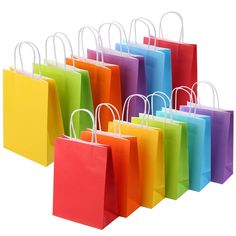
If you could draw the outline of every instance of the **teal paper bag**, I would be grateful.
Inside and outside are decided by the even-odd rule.
[[[200,191],[210,182],[211,178],[211,128],[210,130],[211,125],[211,121],[209,116],[199,115],[196,114],[194,115],[187,112],[172,110],[172,118],[177,121],[186,122],[188,129],[188,145],[189,167],[189,189],[196,191]],[[164,107],[162,111],[157,111],[156,114],[157,116],[164,117],[170,118],[170,113],[168,109],[166,113]]]

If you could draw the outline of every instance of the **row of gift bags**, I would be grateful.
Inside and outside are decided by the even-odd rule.
[[[154,30],[154,36],[149,35],[147,45],[121,41],[116,47],[118,52],[108,49],[98,50],[102,45],[101,37],[98,33],[97,51],[88,50],[89,60],[74,56],[70,42],[65,34],[57,33],[46,40],[45,64],[41,64],[39,51],[32,42],[19,43],[16,47],[14,69],[4,70],[4,146],[13,151],[46,166],[53,162],[55,137],[63,136],[56,141],[55,152],[54,214],[69,219],[101,228],[120,215],[128,216],[139,206],[152,207],[165,197],[176,199],[188,189],[199,191],[211,180],[222,184],[232,174],[233,142],[233,112],[217,109],[214,101],[213,108],[206,108],[193,103],[192,97],[196,90],[196,47],[182,43],[175,43],[164,40],[156,40],[156,34]],[[33,74],[24,71],[20,47],[25,44],[32,48],[34,53]],[[55,39],[61,40],[66,55],[62,36],[68,41],[72,56],[66,59],[64,64],[58,63],[55,47]],[[176,104],[175,108],[189,100],[182,92],[178,98],[172,95],[172,84],[175,91],[187,89],[186,85],[190,86],[190,103],[180,108],[186,113],[166,108]],[[55,62],[47,59],[47,45],[50,38],[54,41]],[[79,49],[84,55],[83,41],[84,29],[90,30],[94,35],[98,31],[84,26],[80,31],[79,38],[81,42]],[[114,126],[111,122],[115,116],[107,110],[100,112],[103,103],[117,112],[117,120]],[[152,47],[153,41],[169,43],[168,49]],[[72,120],[77,109],[86,109],[92,118],[92,123],[84,111]],[[18,70],[16,65],[17,49],[22,69]],[[138,18],[131,22],[136,26],[137,21],[148,22],[146,18]],[[114,21],[109,28],[114,25],[124,32],[123,27]],[[164,111],[155,112],[163,106],[159,98],[164,99]],[[144,99],[144,104],[140,103],[135,97]],[[103,132],[97,132],[97,125],[102,128]],[[150,115],[149,100],[152,106],[152,115]],[[130,110],[129,105],[131,97],[133,101]],[[97,110],[93,119],[93,107]],[[34,61],[38,53],[39,62]],[[180,74],[183,79],[181,88]],[[131,96],[137,92],[139,96]],[[156,119],[156,115],[164,117]],[[94,128],[83,132],[87,128]],[[128,108],[125,113],[126,104]]]
[[[177,199],[189,189],[196,191],[200,191],[211,181],[222,183],[226,181],[233,172],[233,111],[227,111],[215,107],[211,108],[193,102],[194,91],[182,85],[173,91],[171,99],[165,94],[158,91],[150,95],[152,102],[154,97],[161,99],[164,105],[162,110],[155,113],[152,104],[151,115],[148,98],[140,94],[135,94],[128,97],[125,102],[121,119],[118,111],[112,104],[106,103],[99,104],[95,111],[95,119],[91,112],[85,109],[75,110],[72,114],[70,122],[70,137],[64,136],[57,138],[55,146],[54,185],[54,198],[53,211],[54,215],[99,228],[102,228],[119,216],[127,217],[140,206],[152,208],[165,198]],[[93,128],[82,132],[79,140],[73,125],[76,114],[81,112],[87,112],[93,122]],[[144,112],[128,121],[130,102],[134,97],[138,97],[144,101]],[[171,108],[174,92],[176,96],[180,89],[190,95],[190,101],[187,105],[181,106],[180,111]],[[113,122],[109,122],[107,131],[100,131],[100,113],[103,106],[109,108],[113,116]],[[207,82],[212,88],[216,92],[215,88],[211,83]]]
[[[59,98],[65,135],[69,135],[69,128],[68,124],[72,111],[79,108],[85,108],[91,111],[99,104],[103,102],[109,102],[116,106],[120,114],[125,100],[130,94],[140,93],[146,96],[155,91],[160,91],[165,92],[169,97],[173,88],[183,85],[191,87],[197,79],[196,45],[183,43],[183,23],[181,29],[181,34],[179,42],[172,42],[168,40],[157,40],[155,27],[151,21],[145,18],[141,17],[131,21],[129,39],[128,40],[123,26],[117,22],[102,25],[98,31],[91,27],[84,27],[80,29],[78,40],[78,56],[74,57],[73,48],[69,39],[64,33],[58,32],[46,39],[45,46],[45,64],[40,63],[34,65],[34,72],[45,77],[53,79],[48,84],[55,83]],[[6,147],[8,142],[8,138],[14,142],[15,151],[27,157],[35,156],[35,160],[42,164],[47,165],[51,163],[53,158],[49,155],[49,160],[43,160],[41,155],[33,154],[31,150],[36,150],[37,143],[43,142],[40,137],[30,149],[18,147],[25,138],[31,139],[33,132],[38,132],[30,126],[40,118],[35,112],[31,112],[27,119],[18,121],[23,125],[18,131],[19,135],[15,136],[16,124],[11,124],[12,119],[16,116],[21,118],[21,108],[10,110],[6,108],[10,115],[5,113],[4,117],[7,116],[4,123],[5,130],[12,132],[6,132]],[[11,90],[4,100],[7,104],[3,107],[14,106],[22,106],[21,103],[25,104],[24,99],[28,99],[23,89],[33,91],[31,87],[40,82],[34,80],[27,88],[12,86],[7,83],[10,79],[5,83],[6,91],[9,85]],[[117,51],[111,49],[111,45],[108,49],[103,48],[102,40],[99,33],[105,25],[109,26],[108,31],[109,35],[108,39],[110,44],[111,27],[117,27],[120,32],[120,44],[116,44]],[[149,35],[147,45],[137,43],[136,36],[136,26],[137,22],[141,22],[148,26]],[[81,56],[82,51],[85,56],[84,43],[84,30],[90,31],[93,35],[96,43],[96,51],[88,50],[87,54],[88,60]],[[61,40],[64,50],[65,64],[58,63],[55,42],[57,40]],[[46,101],[38,100],[39,96],[31,99],[30,110],[34,111],[37,107],[31,108],[40,101],[42,108],[46,114],[52,110],[46,108],[50,105]],[[89,124],[87,119],[82,114],[80,120],[76,121],[75,125],[77,129],[84,130]],[[102,115],[101,120],[103,129],[107,130],[107,124],[112,118],[110,114],[105,111]],[[54,61],[48,60],[48,44],[50,39],[53,39]],[[138,115],[142,110],[142,104],[137,103],[132,107],[130,112],[131,116]],[[25,94],[15,101],[7,98],[13,94],[21,93]],[[159,37],[163,39],[162,26],[163,17],[174,12],[170,12],[163,15],[160,25],[159,32]],[[182,104],[186,104],[187,99],[184,94],[181,94],[178,100]],[[70,57],[66,58],[65,41],[67,41],[70,49]],[[154,109],[160,108],[159,100],[154,97]],[[17,76],[12,72],[4,71],[4,77]],[[17,50],[21,52],[22,43],[16,46],[15,55],[16,62]],[[47,86],[40,91],[43,96],[49,92]],[[132,28],[134,31],[135,41],[131,41]],[[20,52],[21,66],[21,71],[24,69]],[[151,36],[150,24],[155,36]],[[47,123],[43,123],[44,127],[39,128],[47,129]],[[25,127],[29,127],[27,135],[25,132]],[[45,153],[45,150],[37,151],[37,153]],[[155,42],[152,40],[156,40],[156,46],[150,46]],[[19,86],[24,85],[18,79]],[[49,137],[48,146],[52,143]],[[179,16],[182,22],[182,18],[178,13],[174,13]],[[166,44],[158,47],[161,42]],[[44,113],[40,112],[41,116],[42,114],[46,120]]]
[[[152,101],[154,97],[159,97],[164,101],[163,111],[156,111],[157,116],[154,116],[154,110],[152,105],[152,115],[149,114],[150,106],[147,98],[139,94],[129,96],[126,100],[121,119],[118,111],[112,104],[104,103],[97,106],[94,117],[90,111],[85,109],[78,109],[73,112],[70,119],[70,136],[58,137],[55,144],[54,190],[53,211],[54,215],[96,227],[102,228],[120,215],[126,217],[141,205],[147,207],[152,208],[165,197],[176,199],[189,189],[200,191],[210,180],[222,183],[232,174],[233,162],[232,156],[233,140],[233,112],[214,108],[209,108],[191,103],[180,108],[187,111],[185,112],[167,108],[166,98],[170,106],[171,100],[163,92],[156,92],[150,96]],[[87,112],[91,117],[93,128],[82,132],[80,140],[74,126],[74,122],[79,119],[78,112]],[[144,113],[132,118],[130,123],[128,119],[130,102],[133,97],[138,97],[144,100]],[[101,127],[100,116],[102,105],[110,108],[113,115],[113,121],[108,124],[108,132],[97,130],[97,125]],[[185,86],[175,89],[178,90],[185,90]],[[127,112],[124,111],[127,104]],[[118,119],[115,120],[115,113]]]
[[[19,43],[15,49],[15,62],[14,69],[4,70],[4,145],[10,149],[39,163],[47,165],[53,161],[53,139],[62,133],[69,135],[69,120],[72,112],[76,109],[85,108],[93,112],[97,105],[104,102],[108,102],[116,106],[120,114],[125,100],[129,95],[137,93],[145,96],[155,91],[165,92],[169,97],[171,93],[173,80],[173,88],[183,85],[191,87],[196,80],[196,45],[183,43],[183,25],[181,29],[180,42],[173,43],[166,40],[157,40],[155,27],[152,22],[145,18],[141,17],[131,21],[129,39],[128,41],[123,25],[117,22],[102,25],[98,31],[91,27],[80,28],[78,40],[78,56],[74,56],[73,49],[69,39],[65,34],[58,32],[48,37],[45,43],[45,64],[41,63],[39,54],[34,44],[27,42]],[[104,49],[100,32],[105,25],[109,26],[108,31],[110,44],[111,27],[117,27],[120,32],[120,44],[116,44],[117,51],[110,48]],[[31,75],[24,72],[21,52],[23,44],[30,45],[34,51],[34,67]],[[147,45],[136,43],[136,22],[141,22],[148,26],[149,36]],[[88,49],[87,54],[88,58],[85,58],[84,41],[84,34],[86,30],[90,31],[96,42],[96,51]],[[91,123],[82,113],[80,117],[75,123],[75,128],[80,131],[92,126]],[[59,64],[55,43],[56,39],[61,41],[64,51],[65,64]],[[104,111],[101,116],[102,129],[107,130],[108,121],[113,120],[110,112]],[[143,109],[143,105],[135,101],[130,112],[130,116],[137,116]],[[54,61],[48,59],[48,48],[49,40],[53,40]],[[181,104],[186,104],[187,99],[183,92],[179,97],[177,107]],[[161,41],[166,42],[167,48],[152,46],[154,38],[158,45]],[[158,99],[154,97],[154,109],[158,109],[162,106]],[[65,40],[69,46],[71,56],[66,59],[66,51]],[[43,80],[31,80],[28,84],[27,76],[34,78],[43,77]],[[18,52],[21,66],[19,71],[16,63],[17,59]],[[135,41],[131,42],[131,34],[134,28]],[[35,133],[41,132],[42,136],[34,137]],[[150,24],[153,29],[154,37],[150,33]],[[56,102],[56,93],[56,89],[60,100]],[[162,27],[160,23],[160,36],[162,38]],[[22,112],[22,104],[24,104],[25,112]],[[23,143],[31,143],[29,148]],[[32,93],[37,95],[29,99]],[[61,116],[64,124],[61,128]],[[36,60],[37,53],[39,60],[37,64]],[[24,113],[29,113],[25,119]],[[34,127],[35,122],[40,125]],[[161,21],[168,13],[163,15]],[[17,116],[18,123],[14,120]],[[47,134],[47,139],[43,138]],[[25,73],[16,73],[21,71]],[[122,31],[124,36],[122,39]]]

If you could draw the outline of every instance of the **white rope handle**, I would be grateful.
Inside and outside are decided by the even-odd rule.
[[[90,117],[92,121],[93,126],[92,131],[92,137],[91,142],[96,143],[97,143],[97,138],[96,134],[95,121],[94,116],[92,112],[86,109],[77,109],[73,111],[70,118],[70,137],[73,138],[73,137],[76,138],[76,133],[74,128],[73,119],[73,118],[76,113],[83,112],[87,113]]]
[[[177,110],[177,98],[179,97],[177,97],[179,90],[186,92],[189,96],[191,104],[192,102],[192,93],[188,92],[190,91],[185,88],[181,86],[179,87],[177,87],[172,90],[171,99],[171,105],[172,103],[174,94],[175,94],[175,98],[174,109]]]
[[[196,105],[197,98],[195,93],[190,87],[186,86],[178,86],[180,87],[176,87],[175,90],[175,109],[176,111],[177,97],[178,99],[177,94],[179,89],[180,90],[187,92],[189,95],[190,99],[190,103],[192,101],[191,105],[190,105],[188,113],[190,114],[188,115],[192,114],[192,109],[194,109],[194,113],[193,111],[194,117],[196,116],[197,103]],[[189,94],[190,93],[186,91],[190,91],[191,93]],[[169,108],[172,110],[172,107]],[[194,102],[195,100],[195,104]]]
[[[154,114],[153,99],[154,97],[158,97],[161,98],[164,104],[165,111],[164,114],[165,122],[167,118],[167,110],[166,112],[167,106],[166,101],[164,97],[161,95],[157,93],[154,93],[149,95],[148,94],[147,98],[151,97],[152,104],[151,109],[152,111],[151,112],[153,119],[155,115]]]
[[[79,31],[78,36],[78,57],[81,58],[81,53],[80,55],[81,48],[82,46],[82,50],[83,56],[82,56],[85,60],[85,53],[84,51],[82,42],[83,40],[82,36],[83,36],[82,32],[86,29],[90,30],[90,31],[92,34],[93,35],[96,46],[96,59],[98,62],[98,44],[96,36],[93,30],[88,26],[86,26],[82,27]],[[80,45],[81,43],[81,47]]]
[[[122,43],[123,39],[122,37],[122,33],[123,31],[124,39],[126,44],[127,50],[128,55],[130,55],[129,43],[128,40],[126,32],[122,24],[117,21],[114,21],[110,24],[108,32],[109,34],[108,41],[109,39],[109,46],[111,47],[110,37],[111,33],[110,34],[111,28],[112,25],[117,26],[117,27],[121,33],[119,34],[121,35],[120,48],[121,56],[122,54]]]
[[[56,32],[54,35],[53,39],[54,53],[56,62],[57,60],[56,48],[55,41],[56,37],[58,37],[58,35],[62,35],[66,40],[68,43],[70,50],[71,53],[70,58],[71,56],[73,69],[75,72],[75,63],[73,49],[71,42],[69,38],[65,33],[61,32]],[[65,57],[65,66],[66,64],[66,55]]]
[[[49,39],[54,38],[54,35],[49,35],[51,36],[48,36],[45,42],[45,61],[47,64],[48,60],[48,43]],[[58,38],[62,44],[63,48],[64,56],[64,69],[66,69],[66,51],[65,44],[62,38],[58,36],[55,37]],[[58,64],[57,57],[55,51],[55,46],[53,47],[54,49],[54,56],[56,67]]]
[[[155,96],[160,97],[163,101],[165,108],[165,121],[167,117],[167,108],[170,107],[171,101],[171,100],[167,94],[161,91],[157,91],[147,96],[147,98],[151,97],[151,101],[152,107],[151,105],[152,115],[154,115],[154,101],[153,97]],[[172,110],[170,110],[170,119],[173,120],[172,115]],[[166,101],[167,100],[169,104],[169,105],[168,107]]]
[[[147,111],[147,106],[146,97],[144,95],[140,94],[134,94],[129,96],[128,96],[126,100],[127,100],[127,104],[125,100],[124,107],[127,105],[126,112],[126,123],[128,120],[128,116],[129,112],[130,102],[132,99],[132,98],[137,97],[141,98],[144,102],[144,114],[149,114],[150,112],[150,104]],[[123,119],[123,114],[122,115],[122,121]],[[121,112],[123,113],[123,111]]]
[[[122,121],[124,121],[125,109],[126,109],[126,122],[128,122],[129,108],[130,102],[132,98],[137,97],[141,98],[143,100],[144,104],[144,115],[142,121],[142,125],[144,125],[144,118],[147,117],[146,124],[147,127],[148,125],[149,116],[150,110],[150,104],[148,100],[144,95],[140,94],[134,94],[129,96],[128,96],[125,101],[123,106],[122,113]],[[127,110],[126,107],[126,105],[127,106]]]
[[[137,39],[136,25],[138,20],[139,21],[142,22],[150,29],[149,26],[150,24],[152,28],[154,33],[154,50],[156,50],[156,42],[155,44],[157,37],[157,35],[155,26],[153,22],[147,18],[141,17],[140,17],[136,19],[134,24],[135,24],[134,30],[135,28],[135,43]],[[149,46],[151,42],[150,43],[151,38],[149,38],[148,41],[148,48]],[[149,24],[149,25],[147,24],[148,22]]]
[[[160,91],[156,91],[152,94],[159,94],[163,96],[168,102],[169,106],[167,107],[169,107],[171,103],[171,99],[170,98],[165,92]]]
[[[21,66],[21,70],[24,71],[24,69],[22,57],[20,47],[23,44],[25,44],[29,46],[30,47],[31,47],[33,54],[33,65],[34,67],[36,57],[35,53],[35,49],[34,48],[29,42],[25,41],[24,42],[20,42],[15,46],[14,53],[14,69],[16,72],[17,68],[16,62],[17,60],[17,50],[18,48],[19,57]],[[32,71],[32,75],[33,73],[35,71]]]
[[[120,39],[120,49],[121,57],[123,53],[121,49],[123,48],[121,48],[122,46],[122,38],[123,40],[122,36],[122,32],[120,27],[115,22],[114,24],[115,20],[114,22],[110,23],[102,23],[104,24],[100,25],[99,30],[98,30],[101,35],[101,31],[103,27],[103,26],[108,25],[109,25],[108,32],[108,38],[109,50],[112,51],[111,46],[111,41],[110,36],[111,38],[111,31],[110,33],[111,29],[112,24],[113,25],[117,27],[119,31]],[[129,49],[128,50],[129,52]]]
[[[147,98],[151,97],[151,105],[152,103],[151,110],[153,115],[154,109],[153,95],[156,94],[160,95],[168,101],[169,106],[166,107],[169,107],[171,102],[169,96],[165,93],[161,91],[157,91],[153,92],[153,93],[148,95]]]
[[[20,60],[21,68],[21,69],[24,73],[23,60],[22,61],[21,47],[24,43],[25,44],[31,48],[33,52],[33,61],[32,72],[32,76],[34,76],[34,68],[36,60],[36,56],[35,51],[37,52],[39,65],[38,72],[39,70],[39,75],[42,76],[41,69],[41,58],[39,50],[37,46],[33,43],[29,41],[21,41],[23,42],[19,42],[15,47],[14,52],[14,69],[16,72],[17,68],[16,62],[17,58],[17,48],[18,50]]]
[[[101,36],[98,30],[93,27],[88,26],[84,26],[79,30],[78,37],[78,57],[81,58],[80,53],[80,49],[82,49],[83,56],[81,57],[85,60],[84,40],[84,33],[85,29],[88,29],[92,34],[93,35],[96,47],[96,60],[97,66],[99,63],[99,47],[101,51],[101,62],[104,66],[104,58],[103,51],[104,53],[102,38],[101,40]],[[97,33],[97,38],[96,36]]]
[[[137,44],[137,34],[136,27],[137,29],[136,22],[138,21],[142,23],[147,27],[148,31],[148,47],[150,47],[151,36],[150,29],[149,25],[143,20],[142,21],[142,17],[138,18],[134,18],[131,22],[130,24],[129,39],[129,44],[131,41],[131,37],[133,26],[134,25],[135,40],[135,44]]]
[[[112,23],[104,23],[101,25],[100,26],[98,30],[101,35],[101,31],[102,29],[105,25],[109,25],[108,34],[108,41],[109,49],[112,50],[111,47],[110,32],[110,28],[112,27],[110,27]],[[122,43],[122,34],[121,30],[117,25],[113,24],[113,25],[117,26],[118,30],[119,30],[120,40],[120,46]],[[122,55],[122,50],[121,53]]]
[[[96,107],[95,114],[95,126],[96,128],[98,122],[98,128],[101,132],[101,121],[100,117],[101,109],[102,106],[106,106],[111,112],[113,117],[114,129],[114,133],[120,136],[121,136],[120,120],[120,116],[118,111],[116,107],[113,105],[109,103],[101,103]],[[116,113],[118,120],[118,132],[117,134],[116,128],[115,119],[115,115]],[[115,110],[115,113],[114,112]],[[97,128],[96,129],[97,131]]]
[[[163,39],[163,33],[162,24],[163,20],[165,17],[166,16],[170,14],[174,14],[177,15],[181,22],[181,28],[179,40],[180,43],[183,43],[184,39],[184,25],[183,18],[181,14],[175,11],[171,11],[164,13],[161,18],[160,20],[159,27],[159,38],[162,39]]]
[[[177,87],[177,89],[181,88],[188,89],[191,93],[190,100],[192,98],[193,101],[193,97],[194,99],[193,103],[195,101],[196,102],[197,101],[197,97],[196,94],[193,89],[187,86],[182,85],[182,86]],[[175,96],[177,96],[176,94]],[[177,92],[176,93],[177,95]]]
[[[215,97],[216,95],[217,105],[218,110],[220,106],[219,103],[219,97],[218,92],[216,88],[211,82],[207,81],[197,81],[199,82],[195,82],[192,87],[192,90],[194,90],[194,88],[197,84],[197,86],[200,84],[206,84],[210,86],[212,90],[213,100],[213,106],[214,110],[216,108],[216,104]],[[199,94],[197,91],[197,99],[198,103],[200,103]]]

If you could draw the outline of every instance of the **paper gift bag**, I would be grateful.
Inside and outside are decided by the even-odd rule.
[[[183,32],[183,21],[182,17],[179,13],[173,12],[166,12],[162,17],[160,22],[159,35],[158,39],[152,36],[149,41],[149,37],[144,37],[144,43],[147,44],[150,42],[151,45],[155,45],[159,47],[167,48],[171,50],[172,74],[172,85],[173,89],[183,85],[187,86],[191,88],[193,84],[197,81],[197,45],[195,44],[184,43]],[[179,41],[177,42],[169,40],[163,38],[162,27],[162,22],[165,16],[173,13],[178,15],[181,21],[182,25],[180,37]],[[184,92],[178,99],[177,107],[179,110],[179,106],[187,103],[188,97]]]
[[[80,223],[101,229],[117,218],[117,200],[114,182],[114,177],[113,166],[110,147],[106,145],[96,143],[95,133],[93,136],[92,142],[88,142],[66,136],[64,136],[57,138],[55,146],[54,184],[53,201],[53,214],[60,217]],[[73,122],[73,114],[78,111],[87,111],[82,108],[72,113],[71,125]],[[87,110],[91,117],[94,119],[92,113]]]
[[[187,131],[187,127],[185,123],[173,121],[173,119],[162,118],[151,115],[147,116],[144,114],[140,114],[139,117],[132,117],[131,122],[135,124],[141,124],[144,122],[150,127],[158,128],[163,132],[165,171],[165,196],[169,198],[176,199],[186,192],[189,186],[189,173],[188,154]],[[154,96],[159,97],[166,103],[163,97],[159,95],[165,93],[161,92],[157,92],[158,94],[148,95],[150,96],[153,104],[153,100]],[[152,114],[154,107],[152,103]]]
[[[51,61],[46,58],[45,61],[46,64],[40,66],[40,68],[42,75],[51,78],[55,81],[59,97],[63,120],[65,133],[67,135],[69,135],[69,122],[71,114],[74,110],[80,108],[84,108],[93,111],[93,107],[92,96],[88,72],[84,70],[78,70],[73,67],[67,67],[58,63],[55,57],[55,61]],[[80,118],[75,121],[75,126],[78,131],[84,130],[92,125],[90,121],[82,113]],[[39,65],[35,65],[35,72],[38,73],[39,69]],[[48,39],[47,38],[45,46],[47,49],[47,43]],[[57,35],[54,35],[55,38]]]
[[[209,107],[198,104],[196,104],[196,113],[198,114],[210,116],[211,120],[211,181],[223,184],[233,173],[233,123],[234,111],[221,109],[219,107],[219,99],[218,101],[218,107],[215,107],[215,102],[213,103],[213,107]],[[188,102],[187,106],[182,106],[179,108],[183,111],[188,111],[192,104]],[[213,85],[208,82],[212,87],[216,93],[218,99],[218,94]],[[201,81],[197,83],[207,83],[202,81]]]
[[[91,60],[85,59],[85,55],[82,60],[80,57],[80,50],[79,53],[79,57],[75,59],[75,64],[76,68],[84,69],[88,71],[90,76],[90,82],[92,91],[93,103],[96,108],[98,104],[106,102],[114,105],[118,110],[121,115],[122,107],[121,92],[120,73],[120,69],[118,65],[108,64],[101,62],[97,60]],[[101,116],[101,120],[102,130],[107,131],[108,122],[112,120],[112,116],[109,112],[105,111]],[[72,59],[67,57],[66,63],[70,65],[72,64]],[[85,29],[94,30],[87,27],[83,27],[80,31],[81,35]],[[80,35],[79,38],[80,40]]]
[[[200,191],[210,182],[211,178],[211,154],[210,117],[201,115],[193,114],[189,112],[184,112],[176,110],[171,108],[167,109],[165,103],[165,107],[163,107],[162,111],[156,111],[156,115],[162,117],[168,118],[172,118],[173,120],[183,122],[187,124],[188,134],[187,132],[188,140],[188,146],[189,168],[189,189],[196,191]],[[187,92],[189,91],[183,88],[185,87],[181,87],[172,91],[172,96],[176,90],[176,95],[178,90],[183,90]],[[168,102],[168,106],[172,104],[171,100],[173,100],[173,96],[172,99],[167,98]],[[152,95],[155,96],[156,94]]]
[[[164,164],[163,141],[163,135],[160,129],[152,128],[142,124],[140,125],[133,124],[126,121],[121,121],[120,124],[121,133],[125,135],[137,136],[138,153],[140,173],[141,189],[141,205],[145,207],[152,208],[162,200],[165,196],[164,171]],[[114,132],[114,123],[109,122],[108,131]],[[115,120],[115,126],[117,130],[119,122]],[[132,95],[127,98],[127,101],[133,97],[136,95]],[[123,109],[124,112],[126,106],[126,102]],[[138,96],[143,97],[142,94]],[[123,120],[124,115],[122,119]],[[128,117],[125,118],[128,119]]]
[[[140,194],[140,183],[139,172],[138,159],[137,142],[137,138],[133,136],[121,135],[120,131],[120,127],[118,127],[118,131],[114,133],[109,132],[97,131],[97,139],[98,143],[103,144],[109,145],[111,148],[112,157],[114,168],[115,185],[117,190],[118,204],[119,215],[124,217],[128,216],[140,206],[141,195]],[[110,104],[105,103],[98,105],[95,113],[99,121],[100,117],[100,108],[105,105],[110,109],[114,109],[118,115],[118,120],[120,120],[118,111]],[[92,137],[92,130],[88,130],[81,133],[81,139],[86,141],[90,141]]]
[[[209,116],[190,116],[187,112],[175,111],[172,113],[172,117],[174,120],[183,122],[187,124],[188,134],[188,145],[189,167],[189,189],[197,191],[201,191],[210,181],[211,177],[211,148],[210,125],[210,120]],[[157,111],[156,115],[161,117],[165,117],[165,111]],[[170,118],[170,113],[168,112],[166,117]]]
[[[20,70],[16,69],[16,62],[15,65],[15,69],[3,70],[3,119],[4,147],[42,165],[46,166],[53,162],[54,158],[54,142],[56,137],[63,134],[63,127],[59,102],[54,81],[40,75],[39,76],[24,71],[23,66]],[[34,44],[29,42],[21,42],[15,49],[15,57],[18,48],[20,51],[21,44],[26,44],[34,50],[36,49]],[[40,54],[39,56],[39,64],[40,62]]]
[[[167,198],[176,199],[180,197],[184,193],[188,190],[189,186],[188,154],[187,137],[187,128],[184,123],[178,124],[171,122],[169,122],[163,119],[157,118],[150,116],[148,122],[148,126],[158,128],[162,130],[163,132],[165,164],[165,195]],[[135,124],[142,124],[142,116],[139,117],[133,117],[131,122]]]
[[[170,97],[172,89],[171,66],[171,55],[169,49],[159,48],[155,46],[140,44],[135,40],[134,42],[129,41],[128,47],[124,42],[121,46],[120,44],[116,44],[116,50],[127,52],[129,47],[130,53],[143,56],[144,57],[147,86],[146,94],[150,94],[156,91],[160,91],[165,92]],[[136,21],[142,21],[148,19],[142,18],[132,20],[130,28],[132,29],[133,21],[136,26]],[[155,111],[161,108],[157,101],[155,104]],[[137,29],[134,27],[135,31]]]
[[[138,93],[146,96],[146,78],[144,62],[144,57],[137,55],[133,55],[129,53],[129,47],[128,49],[128,53],[120,52],[111,49],[111,48],[104,48],[103,54],[103,58],[105,63],[109,63],[117,65],[120,67],[120,78],[121,86],[122,104],[124,104],[126,98],[130,95]],[[143,104],[136,101],[134,103],[130,109],[130,116],[136,116],[143,111]],[[121,26],[118,22],[108,23],[109,27],[108,39],[110,43],[110,26],[117,26],[120,32],[121,36],[123,30],[124,37],[127,45],[128,44],[126,34],[124,30],[122,25]],[[87,55],[89,59],[96,60],[97,52],[94,50],[87,49]],[[99,51],[98,58],[100,62],[102,59],[101,54]],[[104,24],[100,26],[100,30],[101,28],[107,24]],[[122,42],[122,36],[121,39]]]

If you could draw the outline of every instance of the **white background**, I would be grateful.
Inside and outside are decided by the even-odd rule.
[[[81,0],[73,1],[69,0],[65,1],[28,1],[24,0],[18,1],[9,0],[0,2],[0,68],[7,68],[13,65],[13,49],[17,42],[24,40],[32,41],[37,44],[44,58],[44,44],[46,37],[57,31],[66,32],[71,39],[75,50],[77,50],[76,42],[78,29],[85,25],[91,25],[97,27],[102,23],[118,19],[128,30],[131,19],[135,17],[142,16],[150,18],[157,27],[161,14],[170,10],[180,11],[183,16],[185,22],[185,41],[198,43],[198,56],[199,80],[211,80],[219,90],[221,108],[235,109],[236,51],[236,41],[235,26],[236,18],[234,0],[215,1],[168,0],[122,1],[101,0],[97,1]],[[189,191],[176,201],[165,199],[152,210],[141,207],[128,218],[119,218],[102,231],[52,216],[53,165],[45,168],[2,148],[1,144],[0,151],[0,236],[6,236],[21,235],[25,236],[50,235],[83,235],[87,236],[94,235],[173,235],[235,235],[236,231],[235,225],[236,201],[236,176],[232,177],[223,185],[211,183],[199,193]],[[172,17],[165,22],[166,35],[174,39],[178,39],[179,24],[176,18]],[[203,90],[202,99],[207,104],[211,104],[211,97],[210,90]],[[139,38],[147,32],[140,27],[139,32]],[[0,120],[2,124],[2,101],[0,101]],[[86,38],[86,45],[90,44],[90,40]],[[117,35],[111,39],[118,41]],[[0,143],[2,143],[2,135],[0,135]]]

